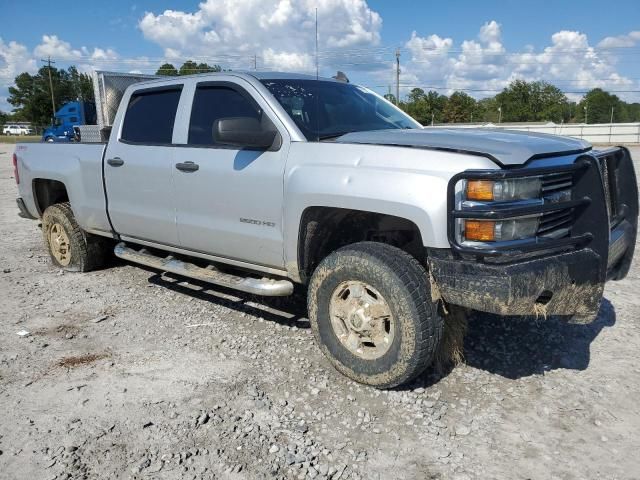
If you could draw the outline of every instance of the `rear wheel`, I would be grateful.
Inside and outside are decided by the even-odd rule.
[[[109,252],[109,241],[101,237],[89,234],[80,228],[75,219],[69,203],[59,203],[46,208],[42,218],[42,227],[45,244],[52,260],[55,265],[68,271],[74,271],[85,272],[98,268],[104,264]]]
[[[398,248],[374,242],[361,242],[341,248],[324,259],[313,274],[308,291],[308,309],[313,333],[323,352],[338,370],[353,380],[379,388],[390,388],[412,380],[425,370],[432,362],[442,335],[443,321],[431,299],[428,277],[424,267],[414,258]]]

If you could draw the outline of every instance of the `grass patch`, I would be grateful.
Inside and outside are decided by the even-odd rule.
[[[12,136],[6,135],[0,135],[0,143],[10,144],[23,143],[29,143],[40,142],[42,137],[38,135],[24,135],[18,136],[10,135]]]

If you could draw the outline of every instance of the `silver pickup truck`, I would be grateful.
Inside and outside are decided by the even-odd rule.
[[[510,131],[425,128],[374,92],[343,81],[290,74],[229,72],[137,81],[124,90],[105,143],[18,144],[13,158],[19,190],[18,205],[22,216],[42,220],[43,237],[56,267],[82,272],[99,267],[111,251],[123,259],[214,284],[260,295],[287,296],[300,284],[307,290],[309,320],[320,348],[339,371],[357,381],[384,389],[415,379],[432,361],[445,332],[446,316],[460,307],[503,315],[561,315],[584,321],[597,315],[605,281],[626,277],[635,248],[638,217],[638,193],[633,165],[627,148],[594,151],[589,144],[575,139]]]

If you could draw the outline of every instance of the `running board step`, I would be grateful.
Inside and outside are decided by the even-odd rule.
[[[144,249],[138,251],[128,247],[122,242],[117,244],[114,250],[115,255],[122,259],[172,273],[233,289],[264,296],[287,296],[292,294],[294,289],[293,282],[286,280],[277,280],[270,278],[262,278],[242,277],[222,272],[211,266],[203,268],[196,265],[178,260],[172,257],[162,258],[151,254]]]

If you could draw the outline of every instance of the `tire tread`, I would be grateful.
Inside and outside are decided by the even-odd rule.
[[[64,269],[82,272],[86,272],[94,270],[104,265],[107,257],[107,249],[106,240],[98,236],[87,233],[77,223],[69,202],[63,202],[49,206],[45,211],[43,215],[43,232],[45,239],[45,244],[49,250],[47,231],[45,224],[50,216],[61,216],[68,224],[69,230],[68,234],[72,249],[76,251],[78,261],[74,264],[71,264]]]
[[[395,276],[403,285],[415,309],[416,334],[415,343],[415,349],[402,376],[396,377],[386,383],[376,384],[376,388],[391,388],[410,381],[414,379],[424,371],[432,362],[443,334],[444,322],[438,313],[436,304],[432,302],[430,291],[430,285],[425,267],[415,258],[406,252],[396,247],[386,244],[375,242],[360,242],[345,246],[335,251],[328,257],[341,255],[364,257],[369,261],[381,263],[392,271]],[[309,292],[310,297],[315,293]]]

